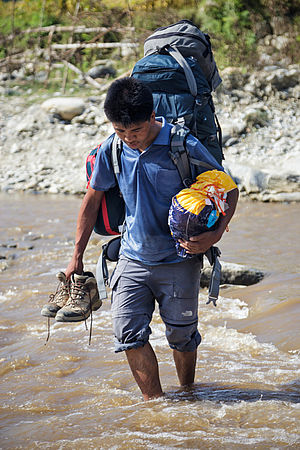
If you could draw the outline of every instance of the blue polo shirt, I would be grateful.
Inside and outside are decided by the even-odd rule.
[[[171,236],[168,224],[168,214],[172,197],[184,187],[181,181],[179,173],[169,155],[170,132],[172,125],[166,122],[164,118],[156,118],[163,123],[159,134],[150,146],[142,152],[137,149],[132,149],[123,142],[120,165],[121,172],[118,176],[118,183],[126,205],[126,230],[122,239],[121,254],[131,259],[137,260],[145,264],[151,265],[180,262],[182,258],[177,255],[174,241]],[[106,191],[117,184],[111,162],[111,145],[114,134],[102,144],[97,156],[90,185],[94,190]],[[186,147],[191,157],[207,162],[219,170],[224,170],[210,154],[206,148],[192,135],[187,136]],[[197,166],[192,166],[193,180],[198,174],[208,170]]]

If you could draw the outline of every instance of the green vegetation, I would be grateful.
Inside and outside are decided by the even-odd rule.
[[[112,59],[119,75],[131,68],[134,63],[143,53],[143,41],[155,28],[169,24],[184,18],[190,19],[204,31],[210,34],[216,61],[221,69],[230,65],[237,65],[245,68],[257,65],[257,41],[266,35],[287,33],[293,37],[295,45],[289,45],[280,51],[294,62],[299,62],[300,20],[300,8],[298,0],[101,0],[31,0],[0,0],[0,64],[7,58],[11,58],[15,55],[29,49],[26,61],[36,58],[33,51],[38,47],[47,50],[41,57],[43,65],[47,67],[48,61],[54,55],[46,54],[50,42],[64,44],[71,42],[105,42],[134,41],[140,44],[139,49],[124,58],[119,49],[99,49],[92,48],[59,50],[59,58],[69,61],[85,73],[98,60]],[[134,27],[135,31],[118,32],[113,30],[92,33],[65,31],[56,32],[50,35],[48,31],[38,31],[34,33],[21,33],[28,28],[45,27],[52,25],[72,25],[90,27]],[[51,72],[48,82],[55,77]],[[69,77],[74,78],[76,74],[69,74]]]

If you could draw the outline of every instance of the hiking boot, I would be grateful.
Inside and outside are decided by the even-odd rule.
[[[91,312],[99,309],[103,302],[100,300],[96,280],[94,276],[91,272],[85,272],[81,275],[74,273],[71,278],[70,295],[68,300],[64,307],[60,309],[56,315],[56,321],[61,322],[68,322],[81,321],[86,319],[90,316]]]
[[[66,304],[69,298],[70,290],[70,282],[66,278],[65,274],[62,272],[60,272],[55,275],[60,282],[55,293],[54,294],[50,294],[48,304],[44,305],[41,311],[41,315],[51,318],[51,317],[55,317],[57,312]]]

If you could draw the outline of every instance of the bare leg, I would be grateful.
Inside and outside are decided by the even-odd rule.
[[[193,384],[195,377],[195,373],[197,354],[197,350],[190,352],[180,352],[176,350],[173,350],[173,357],[175,362],[178,378],[181,386],[188,386]]]
[[[131,349],[126,351],[126,354],[128,362],[134,377],[143,395],[144,400],[148,400],[152,398],[156,398],[162,396],[163,394],[159,378],[158,364],[156,356],[150,344],[148,342],[144,347],[140,347],[136,349]]]

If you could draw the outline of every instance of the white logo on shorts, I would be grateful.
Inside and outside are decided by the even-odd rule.
[[[184,311],[186,312],[182,312],[182,315],[185,317],[190,317],[194,314],[193,313],[192,311]]]

